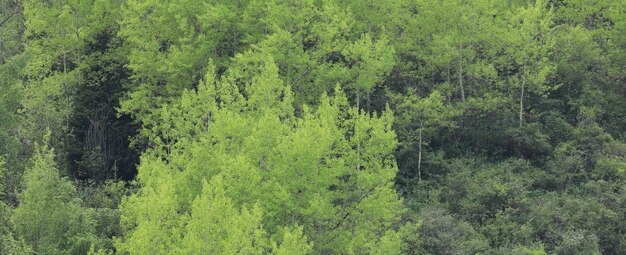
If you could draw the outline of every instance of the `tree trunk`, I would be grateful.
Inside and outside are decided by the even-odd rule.
[[[65,49],[65,47],[63,47],[63,83],[62,88],[63,92],[63,96],[65,96],[66,104],[70,101],[68,85],[67,80],[67,53]],[[69,116],[63,116],[65,119],[65,127],[67,128],[70,126],[69,121]]]
[[[522,129],[522,124],[524,120],[524,88],[526,85],[526,67],[524,64],[524,67],[522,69],[522,86],[520,95],[519,100],[519,128]]]
[[[422,179],[421,174],[421,167],[422,149],[422,137],[423,127],[423,123],[420,123],[419,137],[418,150],[418,178],[421,182]]]
[[[465,100],[465,93],[463,83],[463,61],[462,50],[462,46],[463,45],[459,46],[460,59],[459,64],[459,70],[458,74],[459,84],[461,92],[462,101],[464,102]]]
[[[519,114],[519,124],[518,128],[520,133],[518,135],[522,136],[521,135],[523,123],[523,100],[525,89],[526,76],[525,71],[526,68],[524,64],[522,71],[522,79],[520,95]],[[516,150],[520,158],[523,158],[521,139],[517,139],[517,148]]]
[[[359,171],[360,171],[360,147],[361,141],[358,141],[357,144],[357,163],[356,170]],[[357,110],[357,119],[360,112],[359,106],[360,100],[360,92],[357,92],[356,108]],[[355,121],[355,133],[356,131],[356,123],[358,123],[358,121]]]
[[[369,112],[370,112],[371,98],[370,99],[371,93],[369,92],[367,92],[366,97],[366,111]]]

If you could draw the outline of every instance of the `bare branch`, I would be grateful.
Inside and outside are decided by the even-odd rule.
[[[18,14],[19,10],[19,9],[15,11],[1,22],[0,23],[0,28],[8,21],[14,16]]]

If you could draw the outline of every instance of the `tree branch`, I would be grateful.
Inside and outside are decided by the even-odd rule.
[[[19,9],[16,10],[10,15],[6,18],[0,22],[0,28],[8,21],[14,16],[18,14],[19,13]]]

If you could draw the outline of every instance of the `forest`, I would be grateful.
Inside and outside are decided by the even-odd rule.
[[[626,0],[59,0],[0,0],[0,254],[102,255],[217,254],[439,254],[444,255],[489,254],[535,255],[626,254]]]

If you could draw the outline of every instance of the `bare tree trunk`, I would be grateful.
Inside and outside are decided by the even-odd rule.
[[[422,149],[422,137],[423,127],[423,123],[424,122],[420,123],[419,137],[418,150],[418,178],[421,182],[422,179],[421,174],[421,167]]]
[[[524,88],[526,85],[526,65],[524,65],[524,67],[522,69],[522,86],[520,95],[519,100],[519,126],[520,130],[522,128],[522,124],[524,120],[524,114],[523,116],[524,110]]]
[[[465,93],[463,83],[463,59],[462,46],[463,45],[459,46],[459,50],[460,56],[458,77],[459,79],[459,84],[461,92],[462,101],[465,101]]]
[[[524,64],[522,71],[522,79],[520,96],[519,113],[519,130],[520,134],[518,135],[521,135],[523,123],[523,100],[525,89],[526,75],[525,70],[526,68]],[[520,139],[517,139],[517,154],[518,152],[520,158],[524,158],[522,151],[522,144]]]
[[[370,97],[371,95],[369,91],[366,95],[366,109],[369,113],[370,109],[371,111],[370,107],[371,103],[371,99]]]
[[[68,85],[67,80],[67,53],[65,47],[63,47],[63,93],[65,97],[66,102],[64,103],[69,103],[70,101]],[[69,128],[70,124],[69,123],[69,116],[65,116],[64,115],[66,128]]]
[[[359,171],[361,167],[360,164],[360,147],[361,141],[358,141],[357,146],[357,171]],[[360,92],[357,91],[357,99],[356,103],[357,113],[357,119],[360,112],[359,106],[360,98]],[[355,124],[355,133],[356,131],[356,123],[358,123],[358,121],[356,121]]]
[[[14,16],[18,14],[19,13],[19,9],[17,10],[16,10],[7,17],[4,20],[0,21],[0,28],[8,21]]]

